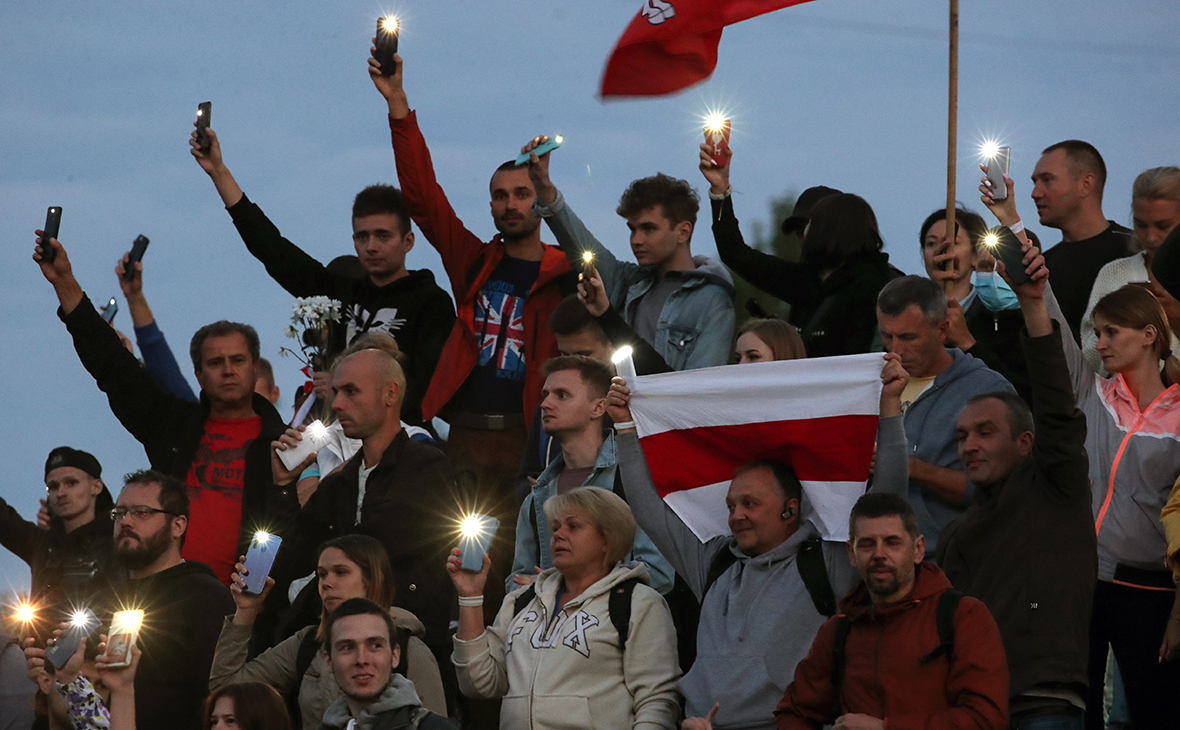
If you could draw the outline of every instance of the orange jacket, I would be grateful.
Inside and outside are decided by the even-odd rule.
[[[499,235],[486,243],[465,227],[449,203],[435,176],[430,154],[416,120],[416,112],[402,119],[389,118],[397,170],[403,198],[415,223],[442,258],[457,305],[457,319],[443,348],[438,365],[422,402],[423,419],[431,419],[451,400],[476,365],[478,352],[474,331],[476,297],[504,256],[505,247]],[[555,339],[548,329],[549,317],[563,297],[561,283],[574,292],[574,275],[566,256],[558,247],[546,244],[538,277],[526,298],[524,306],[524,343],[526,375],[522,408],[527,428],[536,412],[543,383],[540,368],[545,361],[558,355]]]
[[[1008,669],[998,627],[982,602],[964,595],[955,612],[954,652],[923,665],[918,660],[940,645],[936,619],[938,597],[952,586],[940,569],[926,561],[919,566],[915,585],[909,596],[898,602],[874,608],[863,582],[840,603],[843,612],[852,622],[846,645],[846,659],[840,715],[856,713],[884,719],[886,730],[1002,730],[1008,726]],[[836,696],[832,684],[832,654],[838,617],[828,620],[819,630],[808,656],[797,665],[796,672],[775,712],[778,730],[818,729],[831,720]]]

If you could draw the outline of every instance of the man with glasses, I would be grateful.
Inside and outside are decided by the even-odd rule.
[[[120,572],[113,576],[98,603],[105,633],[113,611],[138,609],[145,612],[136,644],[143,653],[135,679],[136,721],[140,728],[198,728],[201,724],[202,704],[207,693],[209,672],[216,643],[226,616],[233,614],[236,608],[231,595],[207,565],[180,557],[189,524],[190,504],[187,487],[177,479],[155,471],[142,471],[129,474],[111,515],[114,525],[114,569]]]
[[[192,152],[201,168],[210,176],[249,252],[262,262],[273,279],[295,297],[325,296],[342,302],[342,327],[332,333],[331,352],[338,353],[366,330],[391,334],[409,359],[403,419],[414,426],[422,423],[421,402],[456,316],[450,297],[437,285],[430,270],[408,270],[405,266],[406,255],[414,247],[415,237],[410,227],[410,216],[399,190],[389,185],[371,185],[356,195],[352,208],[353,244],[365,275],[357,277],[330,264],[326,267],[285,238],[257,205],[246,197],[224,163],[217,134],[209,131],[210,147],[202,150],[193,133]],[[330,382],[329,363],[316,364],[317,384]]]

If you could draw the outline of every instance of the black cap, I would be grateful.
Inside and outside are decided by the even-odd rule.
[[[101,466],[97,459],[92,454],[66,446],[62,446],[51,451],[45,465],[45,477],[52,470],[63,467],[71,467],[79,469],[95,478],[101,478]]]
[[[842,194],[839,190],[824,186],[816,186],[807,189],[798,196],[794,206],[792,215],[783,221],[781,228],[784,235],[789,235],[802,232],[809,221],[809,213],[812,206],[821,199],[833,195]]]

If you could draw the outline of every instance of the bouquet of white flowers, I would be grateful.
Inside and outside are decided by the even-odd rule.
[[[341,302],[322,296],[296,299],[293,308],[292,324],[287,326],[284,331],[287,337],[296,340],[299,352],[282,346],[279,352],[280,356],[292,356],[313,370],[321,370],[326,368],[329,343],[329,324],[341,321]]]

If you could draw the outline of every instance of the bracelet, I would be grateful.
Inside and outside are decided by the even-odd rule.
[[[1009,230],[1014,234],[1017,234],[1025,230],[1022,220],[1018,219],[1014,224],[1008,226]]]
[[[481,607],[484,603],[484,598],[482,595],[473,597],[458,596],[458,603],[460,607]]]
[[[715,194],[710,190],[709,194],[709,198],[712,200],[721,201],[731,196],[732,190],[732,186],[730,186],[724,193],[720,194]]]
[[[614,424],[614,428],[616,432],[626,430],[636,430],[636,425],[634,421],[630,421],[624,422]]]

